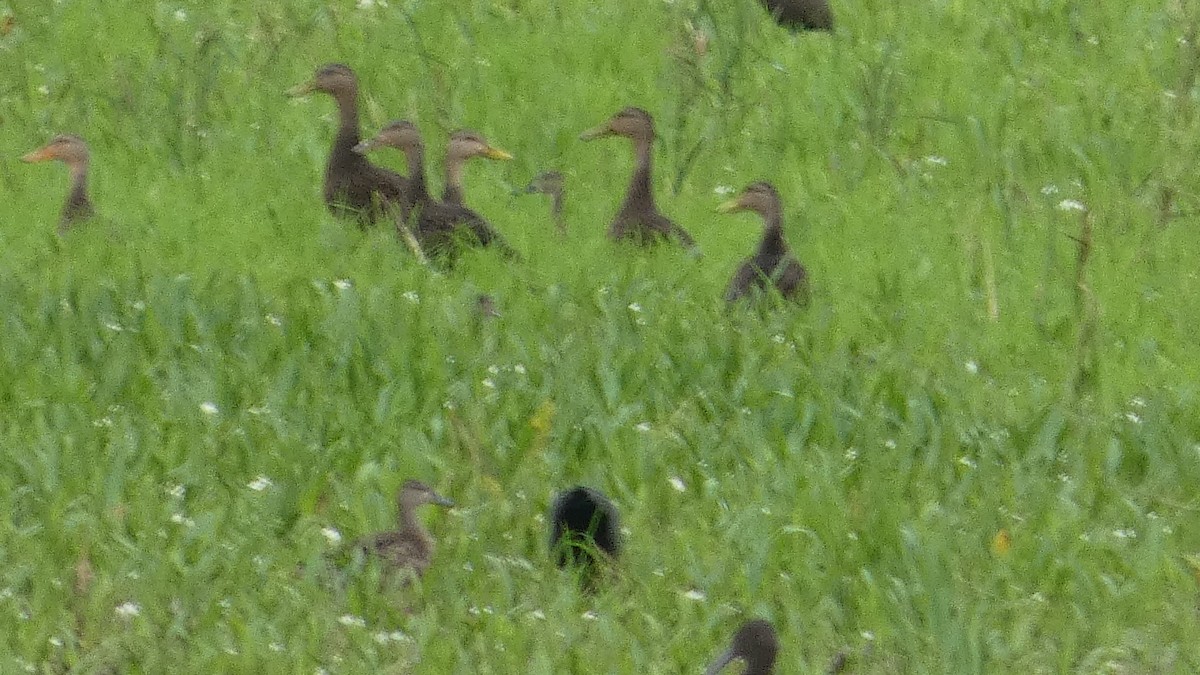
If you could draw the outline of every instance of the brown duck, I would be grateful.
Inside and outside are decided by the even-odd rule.
[[[760,0],[760,2],[779,25],[794,31],[805,30],[828,31],[833,30],[833,15],[827,0]]]
[[[367,554],[379,556],[393,571],[408,571],[420,578],[431,564],[435,543],[433,538],[417,518],[415,509],[426,504],[434,504],[446,507],[454,507],[453,502],[437,493],[423,482],[409,479],[402,485],[397,497],[399,529],[377,534],[358,541],[355,547]]]
[[[467,129],[453,133],[448,144],[445,166],[445,181],[442,201],[450,204],[465,205],[465,199],[462,184],[462,173],[464,164],[471,158],[480,157],[496,160],[512,160],[512,155],[489,144],[482,135]]]
[[[776,632],[770,622],[760,619],[754,619],[743,624],[734,637],[730,648],[711,664],[706,671],[706,675],[716,675],[735,659],[742,659],[746,665],[743,675],[769,675],[774,672],[774,666],[778,650],[778,641]]]
[[[783,237],[781,200],[775,188],[768,182],[756,182],[746,187],[738,197],[720,205],[717,210],[727,213],[749,210],[757,213],[762,217],[764,224],[763,236],[755,254],[742,262],[729,284],[725,296],[726,302],[735,302],[755,291],[764,291],[773,287],[787,300],[806,302],[808,294],[808,279],[806,270],[792,254]]]
[[[358,107],[358,80],[352,69],[342,64],[328,64],[318,69],[311,80],[288,90],[288,96],[300,97],[317,91],[333,96],[339,112],[339,128],[334,140],[324,176],[323,197],[329,209],[335,216],[356,218],[361,226],[385,216],[390,208],[398,206],[406,217],[411,204],[406,178],[394,172],[374,165],[352,149],[360,142]]]
[[[523,192],[527,194],[545,194],[551,196],[551,215],[559,235],[566,235],[566,228],[563,215],[565,196],[565,179],[559,171],[548,171],[536,175],[526,187]]]
[[[627,240],[645,246],[672,237],[678,239],[681,244],[690,249],[696,247],[693,238],[682,228],[661,214],[656,206],[651,188],[651,171],[652,167],[651,148],[655,136],[653,120],[649,113],[642,109],[634,107],[627,107],[616,114],[606,123],[582,133],[580,139],[585,141],[607,136],[623,136],[632,140],[635,157],[635,168],[624,200],[608,231],[609,238],[615,241]]]
[[[354,151],[363,155],[379,147],[394,147],[405,154],[410,176],[408,182],[411,197],[416,238],[423,250],[432,257],[437,257],[453,262],[462,244],[495,247],[508,257],[520,257],[479,214],[461,205],[438,202],[432,198],[427,187],[424,168],[424,145],[416,126],[405,119],[388,125],[374,137],[356,145]]]
[[[60,216],[58,229],[61,234],[77,223],[93,216],[95,212],[88,191],[88,175],[90,155],[86,142],[79,136],[64,134],[53,137],[46,145],[23,156],[22,161],[32,163],[54,160],[60,161],[67,165],[71,179],[71,186]]]

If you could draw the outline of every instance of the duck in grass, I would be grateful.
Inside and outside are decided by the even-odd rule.
[[[776,631],[768,621],[760,619],[754,619],[743,624],[736,633],[728,650],[711,663],[706,671],[706,675],[715,675],[720,672],[730,663],[735,660],[742,660],[746,665],[743,675],[769,675],[774,672],[774,666],[778,650],[778,641]]]
[[[733,213],[743,211],[752,211],[760,215],[764,224],[763,234],[755,254],[742,262],[730,282],[725,295],[726,302],[733,303],[754,293],[774,289],[786,300],[802,303],[807,302],[809,292],[807,271],[791,252],[783,237],[782,226],[782,206],[778,191],[768,182],[756,182],[748,186],[735,198],[720,205],[717,209],[723,213]]]
[[[793,31],[833,31],[833,15],[827,0],[759,0],[774,20],[780,25]]]
[[[336,216],[356,219],[362,226],[386,217],[392,208],[399,208],[405,218],[411,205],[407,181],[404,176],[372,164],[361,154],[353,152],[360,139],[358,107],[358,77],[349,66],[334,63],[325,65],[318,69],[312,79],[289,90],[288,96],[300,97],[319,92],[331,96],[337,104],[339,123],[325,171],[323,186],[323,197],[330,211]]]
[[[608,237],[614,241],[629,241],[642,246],[647,246],[672,237],[689,250],[695,250],[695,242],[688,232],[663,215],[657,208],[651,187],[652,157],[651,149],[655,135],[653,119],[647,111],[636,107],[626,107],[603,124],[582,133],[579,138],[586,141],[609,136],[621,136],[632,140],[635,159],[635,167],[624,200],[608,230]]]
[[[528,194],[543,194],[551,196],[551,216],[559,236],[566,236],[566,227],[564,219],[565,181],[563,174],[557,171],[547,171],[537,174],[524,189],[521,193]]]
[[[397,149],[405,154],[409,172],[408,184],[412,198],[412,218],[415,223],[414,234],[419,247],[429,256],[453,263],[463,246],[494,247],[508,258],[519,259],[519,254],[477,213],[462,205],[436,201],[429,193],[426,181],[424,163],[425,145],[415,125],[406,119],[390,123],[373,138],[360,142],[353,148],[354,152],[364,155],[378,148],[389,147]],[[399,219],[396,226],[403,236],[408,220]]]
[[[89,196],[88,187],[88,177],[90,154],[87,143],[79,136],[68,134],[62,134],[54,137],[45,145],[22,156],[22,161],[29,163],[36,163],[54,160],[64,163],[69,168],[71,185],[59,219],[58,232],[64,233],[73,226],[94,216],[95,210]]]
[[[602,561],[619,558],[622,547],[618,514],[615,505],[600,491],[582,486],[576,486],[557,494],[551,506],[549,520],[551,528],[549,542],[551,552],[559,568],[570,566],[581,568],[586,587],[591,588]]]
[[[479,133],[468,130],[461,130],[452,134],[448,144],[445,165],[445,180],[442,201],[450,204],[465,205],[465,198],[462,180],[463,169],[466,162],[473,158],[480,157],[495,160],[507,161],[513,158],[511,154],[493,146]]]
[[[411,479],[405,481],[397,495],[398,529],[384,532],[360,540],[353,546],[364,554],[378,556],[386,565],[390,572],[408,575],[407,579],[422,577],[431,564],[436,542],[415,514],[417,509],[427,503],[451,508],[455,504],[421,481]]]

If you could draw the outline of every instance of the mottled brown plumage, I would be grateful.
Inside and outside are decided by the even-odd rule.
[[[615,241],[629,241],[645,246],[672,237],[678,239],[681,244],[690,249],[695,247],[694,239],[682,228],[661,214],[656,206],[651,187],[651,172],[652,168],[651,147],[655,136],[653,120],[649,113],[642,109],[634,107],[628,107],[615,114],[607,123],[581,133],[581,141],[614,135],[628,137],[633,143],[635,159],[635,168],[624,200],[608,230],[608,236]]]
[[[64,134],[53,137],[46,145],[23,156],[21,161],[33,163],[54,160],[60,161],[67,165],[71,179],[71,185],[61,213],[58,228],[61,234],[77,223],[92,217],[95,212],[89,196],[87,184],[90,159],[89,149],[85,141],[79,136]]]
[[[352,69],[342,64],[328,64],[318,69],[311,80],[288,91],[289,96],[304,96],[314,92],[322,92],[334,98],[339,112],[339,128],[334,140],[324,176],[323,197],[329,209],[335,216],[355,218],[363,226],[386,216],[391,209],[399,208],[405,217],[411,205],[408,183],[404,176],[372,164],[362,155],[352,150],[360,141],[358,109],[358,80]]]
[[[431,564],[435,543],[433,538],[417,518],[415,509],[426,504],[434,504],[452,508],[453,502],[437,493],[427,485],[417,480],[406,480],[397,496],[398,520],[398,529],[377,534],[358,541],[356,547],[365,553],[379,556],[393,572],[410,572],[418,577],[422,576]]]
[[[807,30],[829,31],[833,29],[833,15],[827,0],[759,0],[776,22],[780,25],[794,31]]]
[[[548,171],[536,175],[525,188],[524,193],[529,194],[545,194],[551,196],[551,213],[556,229],[560,235],[566,235],[566,227],[563,216],[565,197],[565,179],[559,171]]]
[[[764,224],[763,236],[755,254],[742,262],[729,284],[725,296],[726,302],[735,302],[755,291],[764,291],[773,287],[787,300],[806,302],[808,294],[808,280],[806,270],[792,254],[783,238],[782,225],[782,205],[777,191],[770,183],[758,182],[746,187],[738,197],[721,205],[718,210],[727,213],[749,210],[756,212],[762,217]]]
[[[412,218],[415,222],[414,234],[422,249],[431,256],[453,261],[462,245],[494,246],[508,257],[520,257],[481,216],[464,206],[435,201],[428,192],[424,168],[424,144],[416,127],[409,121],[403,120],[389,124],[374,137],[355,146],[355,152],[365,154],[378,147],[394,147],[405,154],[409,172],[408,186],[412,201]]]
[[[772,625],[763,619],[754,619],[743,624],[734,637],[730,648],[711,664],[706,671],[706,675],[715,675],[735,659],[740,659],[747,663],[742,675],[769,675],[774,672],[774,666],[778,651],[778,638]]]
[[[512,160],[512,155],[489,144],[482,135],[467,129],[453,133],[448,144],[445,165],[445,181],[442,201],[450,204],[465,205],[465,198],[462,183],[462,173],[464,164],[471,158],[480,157],[496,160]]]

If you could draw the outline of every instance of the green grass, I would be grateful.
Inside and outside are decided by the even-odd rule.
[[[795,38],[769,24],[754,3],[408,2],[359,9],[354,2],[157,3],[0,0],[16,29],[0,38],[0,252],[0,635],[0,672],[139,672],[698,673],[746,615],[769,617],[782,633],[781,673],[819,672],[844,648],[856,673],[1194,672],[1200,669],[1195,527],[1200,479],[1200,288],[1194,159],[1200,149],[1195,8],[1020,0],[990,9],[966,1],[836,3],[837,33]],[[365,132],[404,116],[419,124],[437,161],[449,130],[471,126],[517,156],[512,163],[475,162],[468,170],[468,200],[525,254],[524,265],[472,254],[453,275],[433,275],[416,265],[384,227],[365,234],[328,216],[318,194],[332,128],[330,100],[289,101],[282,93],[327,60],[352,64],[362,80]],[[375,594],[379,571],[369,567],[333,589],[318,574],[332,527],[349,539],[389,526],[394,492],[406,477],[422,477],[461,506],[425,515],[440,545],[423,587],[401,596]],[[714,214],[722,190],[771,179],[785,197],[786,233],[815,280],[808,311],[726,312],[719,299],[726,281],[760,236],[756,219]],[[576,135],[627,104],[657,115],[656,184],[661,208],[692,232],[706,255],[618,250],[602,239],[631,169],[626,141],[577,142]],[[621,508],[629,546],[615,581],[591,598],[548,562],[542,517],[554,491],[580,481],[607,491]],[[15,159],[62,130],[90,141],[99,220],[60,239],[53,231],[67,180],[60,166],[24,166]],[[545,200],[508,194],[549,167],[567,174],[569,241],[555,239]],[[1064,199],[1087,205],[1092,247],[1082,269],[1076,261],[1085,216],[1059,207]],[[495,294],[504,317],[482,323],[472,314],[477,293]],[[688,19],[712,37],[703,60],[689,53]],[[1012,535],[1008,553],[992,551],[1001,529]]]

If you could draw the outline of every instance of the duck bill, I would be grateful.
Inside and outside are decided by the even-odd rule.
[[[606,136],[611,135],[612,131],[608,123],[587,130],[580,134],[579,139],[585,141],[589,141]]]
[[[314,81],[309,81],[295,86],[289,89],[285,92],[288,97],[302,97],[310,94],[316,89],[316,85]]]
[[[489,146],[484,152],[484,156],[490,159],[497,160],[512,160],[513,156],[509,153],[501,149]]]
[[[48,161],[56,158],[55,157],[48,147],[43,147],[30,152],[21,157],[21,161],[29,163],[34,163]]]
[[[435,494],[434,497],[433,503],[437,505],[449,508],[453,508],[455,505],[453,501],[441,495]]]
[[[363,140],[358,143],[352,148],[353,152],[361,155],[365,155],[375,149],[380,145],[376,138]]]
[[[705,675],[715,675],[724,669],[735,657],[735,652],[731,649],[722,655],[709,666],[705,672]]]
[[[721,213],[733,213],[741,210],[744,208],[739,197],[738,199],[733,199],[722,203],[717,207],[717,211]]]

